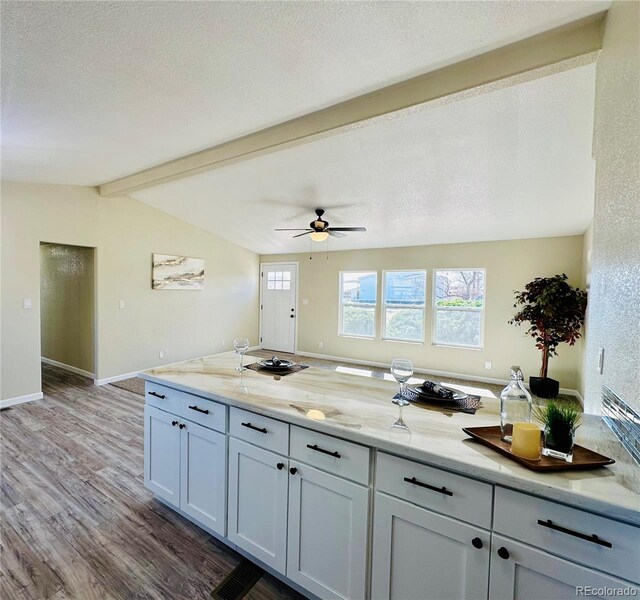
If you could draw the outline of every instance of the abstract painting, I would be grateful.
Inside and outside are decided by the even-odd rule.
[[[153,254],[152,259],[153,263],[152,278],[152,289],[181,290],[202,290],[204,287],[204,259],[180,256],[161,254]]]

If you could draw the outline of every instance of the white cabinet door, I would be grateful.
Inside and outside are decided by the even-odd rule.
[[[640,588],[621,580],[610,577],[593,570],[559,558],[529,546],[515,542],[494,534],[492,544],[490,595],[491,600],[573,600],[577,597],[605,598],[632,597],[640,595]]]
[[[280,573],[284,574],[286,567],[287,504],[288,479],[287,459],[269,451],[261,449],[235,438],[229,438],[229,472],[228,539]]]
[[[144,460],[145,485],[158,496],[176,507],[180,506],[180,433],[178,417],[146,404],[144,413],[145,417]]]
[[[225,535],[226,519],[226,439],[223,434],[193,423],[181,420],[181,481],[180,508],[203,525],[222,535]]]
[[[377,492],[375,497],[371,600],[478,600],[487,598],[489,579],[490,547],[490,536],[489,532]]]
[[[289,519],[287,577],[323,599],[361,599],[365,597],[366,589],[367,532],[368,521],[369,489],[360,485],[347,481],[305,465],[291,461],[289,496]]]

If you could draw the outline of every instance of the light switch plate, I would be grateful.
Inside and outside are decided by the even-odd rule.
[[[24,298],[23,303],[23,308],[26,309],[32,309],[32,299],[30,298]]]
[[[125,302],[124,300],[120,300],[119,303],[119,307],[120,309],[124,309],[125,307]]]

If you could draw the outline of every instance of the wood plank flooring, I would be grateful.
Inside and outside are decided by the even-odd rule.
[[[90,380],[43,364],[43,400],[13,407],[0,412],[0,596],[1,600],[82,599],[206,599],[218,583],[240,562],[240,556],[154,499],[143,483],[143,397],[113,386],[94,387]],[[301,599],[300,595],[270,576],[264,576],[245,598],[252,600]]]

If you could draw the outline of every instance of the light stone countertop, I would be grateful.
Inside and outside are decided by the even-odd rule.
[[[225,353],[168,365],[141,372],[139,377],[170,387],[366,445],[508,487],[640,525],[640,469],[598,416],[585,415],[577,433],[577,443],[615,459],[615,465],[596,469],[546,473],[534,472],[471,439],[462,431],[462,427],[499,425],[499,400],[488,390],[465,388],[467,392],[481,395],[483,406],[475,415],[430,409],[412,405],[405,407],[403,417],[412,434],[402,439],[390,439],[389,428],[398,417],[398,407],[390,402],[398,388],[395,382],[310,367],[300,372],[279,378],[248,370],[237,372],[238,356],[233,353]],[[261,359],[246,355],[245,365]]]

